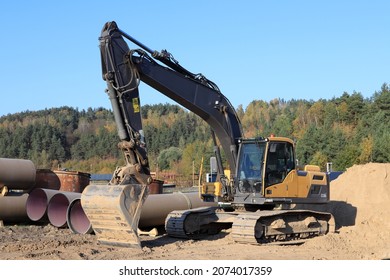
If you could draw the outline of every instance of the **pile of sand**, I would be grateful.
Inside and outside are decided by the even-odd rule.
[[[338,226],[357,226],[369,223],[377,226],[389,229],[390,225],[390,164],[386,163],[382,164],[378,163],[370,163],[363,165],[356,165],[348,169],[335,180],[331,182],[331,191],[330,195],[331,201],[330,205],[330,210],[334,215]]]
[[[355,165],[348,169],[330,184],[330,202],[324,206],[315,206],[313,210],[331,212],[335,218],[336,224],[336,234],[330,234],[310,240],[305,246],[308,248],[331,253],[331,258],[354,259],[389,259],[390,255],[390,178],[390,164],[370,163],[363,165]]]
[[[364,165],[355,165],[349,168],[336,179],[330,182],[330,202],[325,205],[298,205],[297,208],[310,209],[318,211],[329,212],[333,214],[336,221],[336,230],[343,227],[365,225],[370,224],[390,230],[390,163],[369,163]]]

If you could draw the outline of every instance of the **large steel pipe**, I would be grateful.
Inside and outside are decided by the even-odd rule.
[[[92,226],[82,207],[80,198],[75,198],[70,204],[67,210],[67,216],[66,214],[67,224],[68,226],[71,231],[78,234],[88,234],[93,232]]]
[[[0,221],[3,221],[4,223],[11,222],[20,222],[29,221],[26,210],[26,202],[29,196],[27,193],[21,194],[23,193],[14,193],[10,192],[7,196],[0,196]]]
[[[69,206],[74,199],[81,199],[81,193],[69,192],[63,192],[61,191],[54,195],[50,200],[47,207],[47,215],[50,223],[54,226],[59,227],[63,227],[67,226],[67,211]]]
[[[28,216],[30,220],[34,221],[38,221],[43,220],[48,217],[47,216],[47,208],[49,201],[53,196],[59,192],[59,191],[49,189],[37,188],[32,191],[31,191],[27,200],[26,205],[27,216]]]
[[[29,160],[17,159],[0,158],[0,186],[6,186],[10,190],[14,189],[17,190],[29,190],[34,187],[35,183],[36,173],[36,169],[32,161]]]
[[[168,194],[163,194],[149,195],[145,201],[143,206],[139,223],[139,228],[151,227],[160,226],[165,224],[165,220],[167,216],[171,211],[178,210],[182,210],[191,209],[199,207],[210,206],[217,206],[217,203],[213,202],[205,202],[200,199],[198,192],[185,193],[179,192],[176,192]]]

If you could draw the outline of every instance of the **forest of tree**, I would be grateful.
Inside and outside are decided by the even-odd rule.
[[[390,90],[388,84],[383,84],[380,90],[376,92],[369,98],[364,98],[360,92],[346,93],[329,100],[289,100],[275,99],[271,101],[254,100],[245,108],[238,106],[237,111],[246,137],[267,136],[271,134],[293,138],[296,142],[296,153],[300,164],[316,164],[324,168],[327,162],[332,162],[334,170],[342,171],[355,164],[363,164],[369,162],[390,162]],[[112,173],[116,166],[123,164],[122,156],[116,147],[119,139],[117,133],[112,111],[103,108],[80,110],[65,106],[60,108],[55,108],[37,111],[28,111],[0,117],[0,157],[31,159],[38,168],[63,168],[91,173]],[[151,170],[168,170],[190,179],[194,168],[198,171],[202,156],[207,169],[208,159],[213,153],[209,126],[194,114],[176,105],[169,104],[143,105],[141,110]]]

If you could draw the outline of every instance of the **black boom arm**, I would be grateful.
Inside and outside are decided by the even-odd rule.
[[[208,123],[218,139],[226,155],[232,176],[235,172],[238,141],[243,135],[241,125],[234,108],[214,83],[208,80],[202,74],[193,74],[178,64],[167,51],[158,52],[151,50],[119,29],[115,22],[109,22],[104,26],[100,40],[100,45],[102,60],[103,79],[107,81],[110,96],[112,103],[119,135],[122,140],[130,141],[136,137],[136,143],[142,133],[142,128],[139,110],[139,102],[138,85],[140,80],[194,113]],[[146,151],[139,147],[135,147],[137,158],[146,159]],[[124,39],[125,37],[137,45],[142,49],[130,50]],[[164,65],[159,64],[156,60],[161,61]]]

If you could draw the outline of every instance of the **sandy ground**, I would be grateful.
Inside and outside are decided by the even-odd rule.
[[[141,236],[143,249],[132,249],[99,245],[95,235],[80,235],[72,233],[69,229],[59,229],[50,225],[17,225],[0,227],[0,259],[7,260],[44,259],[77,260],[81,259],[118,260],[130,259],[147,260],[206,260],[211,259],[244,260],[266,259],[272,260],[369,260],[390,259],[390,164],[368,164],[359,166],[353,166],[331,183],[331,202],[327,206],[316,209],[330,211],[334,214],[337,225],[336,233],[311,239],[302,244],[282,246],[274,245],[250,245],[238,244],[233,241],[229,230],[224,231],[217,235],[201,241],[185,240],[171,238],[163,234],[157,237],[151,237]]]

